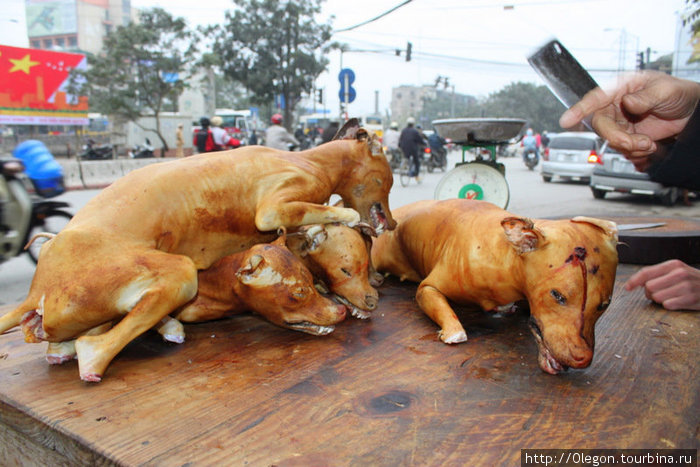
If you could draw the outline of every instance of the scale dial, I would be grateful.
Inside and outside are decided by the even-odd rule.
[[[458,166],[450,171],[441,179],[436,188],[435,195],[435,200],[442,200],[451,198],[474,199],[486,201],[505,209],[509,201],[509,188],[506,180],[499,170],[487,164],[478,162],[471,162]]]

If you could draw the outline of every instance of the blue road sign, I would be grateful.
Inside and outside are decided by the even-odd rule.
[[[340,72],[338,76],[340,83],[339,97],[341,102],[346,102],[346,85],[348,89],[347,92],[347,103],[350,103],[354,101],[356,97],[356,92],[352,86],[355,79],[355,75],[352,69],[347,68],[343,68]]]
[[[348,103],[352,103],[355,99],[356,97],[356,93],[355,89],[351,86],[349,87],[348,98]],[[345,103],[345,91],[343,87],[342,85],[340,90],[338,94],[341,102]]]

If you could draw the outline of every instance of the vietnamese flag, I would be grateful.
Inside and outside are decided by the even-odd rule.
[[[87,103],[84,98],[79,104],[69,102],[71,98],[67,96],[64,89],[67,84],[70,71],[74,68],[84,68],[86,64],[85,56],[80,54],[34,49],[20,48],[0,45],[0,115],[31,115],[35,116],[48,115],[53,111],[70,111],[83,110],[82,114],[87,112]],[[23,123],[19,121],[9,122],[0,118],[0,123]],[[41,123],[35,120],[25,123]]]

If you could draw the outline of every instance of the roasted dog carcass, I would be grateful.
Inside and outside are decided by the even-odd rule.
[[[422,201],[404,206],[392,212],[399,225],[394,231],[375,239],[372,249],[372,259],[377,269],[419,283],[416,298],[419,306],[440,328],[440,338],[445,344],[467,341],[466,333],[448,302],[477,304],[485,310],[499,309],[521,299],[528,299],[531,314],[530,325],[539,349],[539,365],[543,371],[554,374],[568,367],[584,368],[590,365],[594,350],[594,325],[611,300],[617,264],[617,226],[612,222],[578,216],[570,220],[531,220],[517,217],[487,202],[459,199],[441,201]]]
[[[63,231],[42,246],[36,272],[27,299],[14,310],[0,318],[0,333],[23,322],[26,340],[60,342],[78,337],[76,347],[81,378],[87,381],[99,381],[109,363],[126,344],[190,301],[197,293],[197,271],[207,268],[221,258],[276,238],[276,229],[310,224],[338,222],[354,225],[362,220],[374,226],[379,233],[395,226],[387,202],[392,182],[391,170],[377,138],[358,127],[356,120],[350,120],[339,132],[338,139],[306,151],[294,153],[254,146],[224,152],[210,153],[149,166],[132,172],[105,189],[76,214]],[[95,336],[82,335],[102,323],[117,322],[109,331]],[[341,196],[347,208],[324,205],[333,193]]]

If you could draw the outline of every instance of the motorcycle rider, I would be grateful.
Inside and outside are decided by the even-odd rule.
[[[240,140],[237,139],[230,136],[226,130],[222,128],[223,120],[221,116],[215,116],[211,118],[211,132],[215,148],[214,151],[219,151],[227,149],[227,147],[236,148],[240,146]]]
[[[193,144],[197,149],[199,153],[203,153],[210,152],[215,150],[215,146],[209,118],[205,117],[200,117],[200,128],[194,135],[193,140]]]
[[[390,163],[393,169],[399,166],[402,156],[401,150],[399,147],[400,132],[398,130],[398,122],[393,121],[383,136],[383,142],[387,149],[387,151],[390,156]]]
[[[536,160],[540,159],[539,158],[539,150],[537,142],[537,139],[534,135],[532,128],[528,128],[525,136],[522,141],[523,151],[523,161],[527,163],[527,154],[531,152],[535,153]]]
[[[288,151],[290,144],[297,147],[301,144],[294,136],[290,134],[282,124],[283,122],[283,118],[281,114],[278,113],[271,116],[271,121],[272,125],[267,129],[265,138],[266,146],[281,150]]]
[[[433,133],[428,137],[428,141],[431,152],[431,154],[438,166],[442,166],[445,161],[446,153],[445,145],[447,142],[444,138],[440,137],[434,127],[433,129]]]
[[[399,146],[402,150],[405,156],[410,159],[412,163],[409,177],[415,177],[416,182],[420,182],[419,174],[421,157],[420,149],[424,143],[424,140],[418,130],[414,127],[415,123],[415,119],[412,117],[407,118],[407,125],[402,131],[400,135]]]

